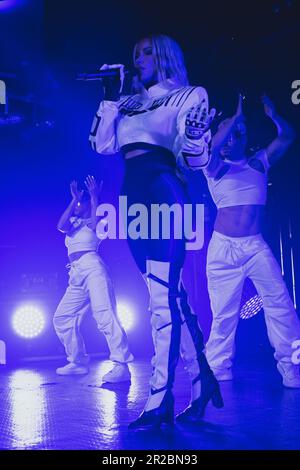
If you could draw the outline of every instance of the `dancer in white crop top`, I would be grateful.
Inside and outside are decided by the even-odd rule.
[[[75,180],[71,184],[72,200],[60,219],[57,227],[65,236],[65,241],[70,262],[69,279],[69,285],[55,312],[53,321],[56,332],[64,347],[67,355],[68,364],[57,369],[57,375],[76,375],[88,373],[88,357],[85,350],[84,341],[80,332],[80,326],[86,313],[91,309],[99,330],[104,334],[110,351],[110,358],[114,364],[114,368],[101,378],[103,382],[119,382],[131,379],[127,362],[132,361],[133,357],[129,350],[127,337],[117,317],[114,291],[112,283],[105,265],[97,252],[100,241],[95,232],[98,220],[96,212],[100,190],[93,176],[88,176],[86,180],[88,191],[79,191]]]
[[[282,157],[294,139],[294,132],[285,120],[279,117],[271,100],[265,96],[262,99],[266,115],[273,121],[277,128],[277,136],[268,147],[259,151],[251,158],[245,157],[245,148],[247,140],[246,129],[242,112],[242,100],[240,96],[237,112],[233,117],[222,122],[212,142],[212,156],[209,166],[204,170],[212,197],[218,209],[213,235],[208,248],[207,265],[208,286],[213,316],[213,321],[210,335],[206,348],[207,358],[218,380],[230,380],[232,376],[231,368],[234,351],[235,334],[239,318],[240,304],[244,280],[248,276],[253,282],[262,299],[268,333],[271,344],[274,348],[277,367],[282,376],[284,386],[300,388],[300,379],[299,366],[292,365],[292,342],[300,338],[300,323],[284,282],[277,262],[261,234],[261,222],[267,194],[267,176],[269,167]]]

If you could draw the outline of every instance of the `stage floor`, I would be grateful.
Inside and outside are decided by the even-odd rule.
[[[151,372],[149,361],[138,360],[130,365],[132,376],[131,384],[120,384],[101,386],[101,376],[110,369],[111,363],[106,360],[93,359],[90,372],[87,376],[62,377],[55,375],[55,368],[63,363],[56,361],[33,363],[14,369],[1,366],[0,373],[0,449],[102,449],[106,450],[149,449],[179,450],[218,449],[300,449],[300,390],[283,389],[279,375],[274,366],[256,371],[250,365],[236,368],[234,381],[221,383],[225,405],[224,409],[218,410],[209,405],[204,419],[197,426],[187,427],[177,425],[153,431],[128,431],[127,424],[136,418],[142,409],[147,397],[149,376]],[[175,389],[176,412],[182,411],[189,401],[189,380],[181,364],[178,367]]]

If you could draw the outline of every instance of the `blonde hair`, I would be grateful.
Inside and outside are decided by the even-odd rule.
[[[175,82],[177,86],[185,86],[189,85],[186,67],[185,66],[183,53],[180,47],[176,41],[168,36],[158,34],[160,35],[150,35],[145,37],[149,38],[152,42],[153,54],[158,74],[158,81],[160,82],[170,78]],[[133,85],[135,90],[138,91],[142,86],[137,77]],[[136,44],[133,51],[133,62],[135,66],[135,59],[137,44]]]

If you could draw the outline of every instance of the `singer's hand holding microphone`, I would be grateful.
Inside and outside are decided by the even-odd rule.
[[[125,77],[127,75],[131,76],[131,72],[127,70],[123,64],[103,64],[99,70],[94,72],[77,74],[77,80],[90,81],[99,80],[102,82],[104,90],[104,99],[112,101],[118,101],[123,89]]]
[[[103,84],[104,90],[104,99],[112,101],[119,101],[118,100],[123,89],[124,82],[125,76],[125,66],[122,64],[113,64],[109,65],[107,64],[103,64],[100,69],[100,71],[114,71],[117,73],[110,75],[112,76],[103,77],[101,80]]]

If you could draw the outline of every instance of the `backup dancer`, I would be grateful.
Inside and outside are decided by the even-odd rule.
[[[207,94],[204,88],[189,86],[182,53],[176,42],[167,36],[160,35],[143,38],[134,47],[134,65],[137,71],[136,93],[130,96],[120,96],[121,83],[104,83],[105,94],[94,119],[90,136],[93,149],[101,154],[113,154],[121,150],[125,160],[125,177],[121,194],[128,197],[128,206],[142,202],[151,212],[151,204],[180,204],[182,208],[188,201],[184,185],[176,172],[176,167],[187,166],[197,169],[205,168],[209,161],[208,143],[210,139],[209,128],[213,113],[204,113],[208,106]],[[177,419],[182,421],[198,420],[202,417],[207,403],[211,400],[216,407],[223,406],[219,386],[208,364],[204,353],[203,337],[195,314],[191,311],[181,279],[182,268],[185,256],[185,238],[176,239],[171,229],[170,239],[129,239],[129,245],[133,256],[149,288],[152,332],[155,352],[152,362],[153,370],[149,397],[141,416],[130,425],[132,429],[174,422],[174,398],[172,392],[175,370],[179,357],[180,350],[192,383],[191,404]],[[109,66],[105,64],[102,68],[121,67],[121,79],[123,75],[123,68],[120,64]],[[187,111],[194,105],[192,112]]]
[[[274,348],[277,365],[285,387],[300,388],[299,366],[294,365],[291,360],[293,351],[291,343],[300,338],[300,323],[281,274],[280,268],[271,251],[261,234],[261,224],[267,193],[267,177],[270,166],[276,163],[285,153],[295,137],[294,132],[287,122],[278,115],[272,101],[264,95],[262,101],[265,113],[273,122],[277,128],[277,137],[267,146],[249,158],[244,154],[247,141],[246,128],[242,111],[242,98],[240,97],[236,114],[220,124],[218,131],[212,140],[212,159],[204,171],[212,197],[218,209],[213,235],[208,247],[207,266],[208,287],[213,315],[211,332],[206,347],[206,354],[208,361],[218,380],[232,380],[232,361],[234,354],[234,340],[239,317],[241,296],[245,278],[250,277],[262,299],[269,341]]]
[[[116,305],[113,287],[105,265],[98,253],[100,241],[96,235],[96,227],[98,220],[96,212],[100,190],[93,176],[88,176],[85,183],[88,191],[78,191],[77,182],[73,181],[70,186],[72,197],[71,202],[59,220],[57,227],[65,235],[65,241],[70,262],[69,285],[55,312],[53,321],[56,333],[63,344],[67,355],[68,364],[55,370],[60,375],[81,375],[89,372],[88,364],[89,360],[80,330],[80,326],[85,315],[91,309],[94,318],[100,331],[104,334],[110,351],[110,359],[114,365],[112,369],[102,377],[102,382],[118,382],[130,380],[130,373],[127,363],[134,359],[129,350],[127,337],[116,315]]]

